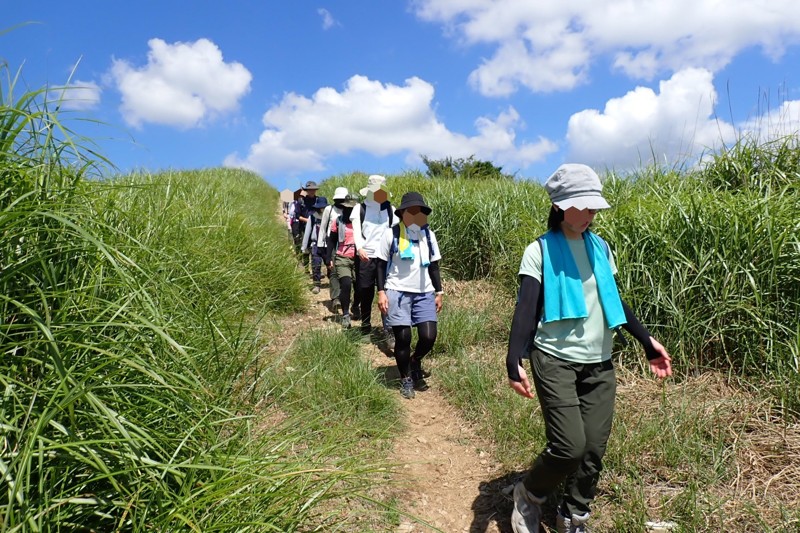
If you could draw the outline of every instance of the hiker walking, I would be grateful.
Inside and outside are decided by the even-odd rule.
[[[326,261],[333,268],[334,274],[338,281],[339,287],[338,298],[343,314],[341,322],[343,328],[348,330],[351,326],[351,292],[356,273],[358,259],[356,249],[353,224],[351,217],[353,209],[358,203],[356,198],[348,194],[340,202],[342,213],[333,220],[328,240]]]
[[[320,292],[321,282],[321,267],[324,262],[327,270],[328,265],[325,261],[325,250],[326,242],[323,231],[321,234],[322,211],[328,206],[327,198],[322,196],[315,196],[315,202],[308,214],[301,251],[310,254],[313,284],[312,291],[315,295]]]
[[[614,275],[617,271],[613,256],[605,241],[588,229],[597,211],[611,207],[603,197],[600,179],[590,167],[578,164],[564,164],[544,183],[552,204],[547,224],[548,231],[527,247],[523,255],[519,272],[520,286],[512,322],[506,363],[509,384],[516,393],[527,398],[535,398],[530,381],[522,365],[522,359],[531,359],[533,386],[541,406],[546,429],[547,445],[535,460],[525,478],[514,486],[514,508],[511,520],[515,533],[534,533],[539,531],[542,502],[565,481],[556,517],[557,531],[562,532],[582,532],[586,529],[612,424],[616,387],[615,371],[611,359],[613,331],[620,326],[630,333],[643,347],[653,373],[660,379],[671,375],[671,359],[665,348],[655,340],[620,298]]]
[[[431,210],[420,193],[410,192],[403,195],[400,206],[396,212],[399,224],[385,230],[377,248],[377,281],[379,310],[387,316],[386,324],[392,328],[395,340],[394,354],[401,381],[401,393],[407,399],[415,398],[415,391],[423,391],[429,388],[424,378],[429,376],[422,368],[422,360],[432,349],[437,336],[437,313],[441,311],[443,295],[439,264],[441,257],[434,232],[429,229],[427,218]],[[412,327],[417,327],[418,341],[411,353]]]
[[[324,209],[321,219],[320,240],[324,238],[327,247],[329,246],[330,236],[334,229],[337,219],[342,215],[343,209],[343,203],[347,198],[349,194],[347,187],[337,187],[332,197],[333,203]],[[326,259],[325,263],[328,268],[329,284],[330,309],[336,314],[341,305],[340,300],[340,286],[335,267],[332,262],[337,250],[335,249],[326,249]]]
[[[303,193],[296,209],[296,215],[299,225],[299,239],[296,245],[300,253],[300,258],[302,266],[307,269],[311,260],[308,252],[302,252],[302,240],[304,235],[304,231],[308,222],[309,214],[313,210],[313,206],[316,201],[316,194],[319,187],[315,181],[307,181],[302,188]]]
[[[290,204],[288,212],[291,236],[295,252],[295,254],[299,256],[302,243],[303,229],[300,222],[300,215],[303,210],[304,198],[306,196],[306,192],[301,188],[294,192],[294,201]]]
[[[370,175],[366,187],[359,191],[365,198],[364,202],[355,206],[351,216],[353,224],[356,249],[359,260],[357,264],[357,310],[360,317],[362,335],[369,335],[371,331],[371,316],[377,279],[377,255],[378,245],[387,228],[397,225],[398,221],[394,214],[394,209],[389,200],[389,194],[385,187],[386,177],[379,175]],[[391,330],[385,323],[385,313],[382,313],[383,339],[390,350],[394,348],[395,339]]]

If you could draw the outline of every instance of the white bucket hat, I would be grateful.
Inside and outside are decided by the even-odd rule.
[[[332,199],[335,201],[336,200],[344,200],[347,196],[349,192],[347,188],[345,187],[337,187],[334,192]]]
[[[368,183],[367,187],[363,188],[359,191],[362,196],[366,196],[370,192],[375,192],[382,188],[385,185],[386,179],[383,175],[370,175],[368,178]]]
[[[564,210],[574,207],[580,210],[587,209],[606,209],[611,207],[602,195],[602,184],[596,172],[586,165],[580,164],[563,164],[549,177],[544,186],[553,204]]]

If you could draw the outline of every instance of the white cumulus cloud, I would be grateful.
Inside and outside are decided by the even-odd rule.
[[[467,46],[479,44],[494,46],[493,54],[476,67],[470,76],[470,83],[482,94],[489,96],[507,96],[522,88],[539,92],[568,90],[586,81],[586,73],[601,56],[616,69],[633,78],[649,80],[661,74],[670,74],[686,68],[704,68],[716,73],[743,50],[757,46],[771,60],[779,60],[787,46],[800,44],[800,3],[795,0],[648,0],[632,2],[628,0],[601,0],[593,2],[566,2],[562,0],[539,0],[532,2],[513,0],[413,0],[414,12],[423,20],[444,24],[447,32]]]
[[[264,175],[274,175],[279,173],[323,170],[326,158],[360,151],[377,156],[400,155],[416,162],[420,154],[433,158],[474,156],[480,159],[491,160],[498,164],[524,167],[543,158],[557,149],[553,142],[543,138],[534,143],[516,141],[516,129],[523,126],[517,112],[511,107],[496,117],[479,117],[475,122],[476,135],[470,136],[450,131],[436,116],[433,105],[434,87],[418,77],[408,78],[402,86],[386,84],[357,75],[350,78],[342,91],[327,87],[319,89],[310,97],[288,92],[279,103],[267,110],[263,117],[265,129],[243,158],[234,153],[226,158],[225,165],[249,168]]]
[[[637,87],[621,97],[609,100],[602,111],[593,109],[584,110],[574,114],[569,119],[567,137],[570,158],[597,167],[612,167],[620,170],[632,168],[655,161],[660,163],[691,162],[702,152],[733,140],[736,136],[734,127],[713,115],[717,97],[711,72],[704,69],[685,69],[674,74],[670,79],[660,82],[658,92],[646,87]]]
[[[244,66],[237,62],[226,63],[218,46],[205,38],[190,43],[178,42],[171,45],[160,39],[152,39],[148,42],[149,48],[147,65],[136,67],[124,60],[114,60],[111,70],[111,76],[122,97],[121,112],[126,122],[132,126],[139,127],[145,123],[156,123],[184,129],[192,128],[217,115],[235,110],[240,99],[249,92],[252,75]]]

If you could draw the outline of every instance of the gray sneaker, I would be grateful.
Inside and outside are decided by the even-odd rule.
[[[318,294],[320,291],[320,287],[318,286],[314,286],[311,291],[314,294]]]
[[[557,512],[556,521],[556,529],[558,533],[588,533],[587,523],[589,518],[589,513],[585,513],[581,515],[576,515],[574,514],[570,517],[566,517],[559,507],[559,512]]]
[[[514,505],[514,509],[511,516],[511,523],[514,533],[538,533],[542,514],[541,505],[545,502],[546,498],[538,498],[533,495],[525,488],[524,484],[520,481],[515,485],[513,493]]]
[[[401,393],[404,398],[409,399],[413,399],[415,396],[414,386],[413,381],[411,377],[401,378]]]
[[[351,320],[350,315],[343,315],[341,320],[341,324],[344,330],[345,329],[350,329],[351,325]]]

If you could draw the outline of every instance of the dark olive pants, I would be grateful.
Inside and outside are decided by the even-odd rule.
[[[534,384],[542,409],[546,430],[547,446],[536,459],[524,481],[526,488],[534,495],[540,497],[546,496],[558,489],[561,483],[565,482],[562,505],[569,515],[587,513],[594,498],[613,418],[616,387],[615,372],[611,360],[595,364],[578,364],[562,360],[534,348],[531,354]]]

